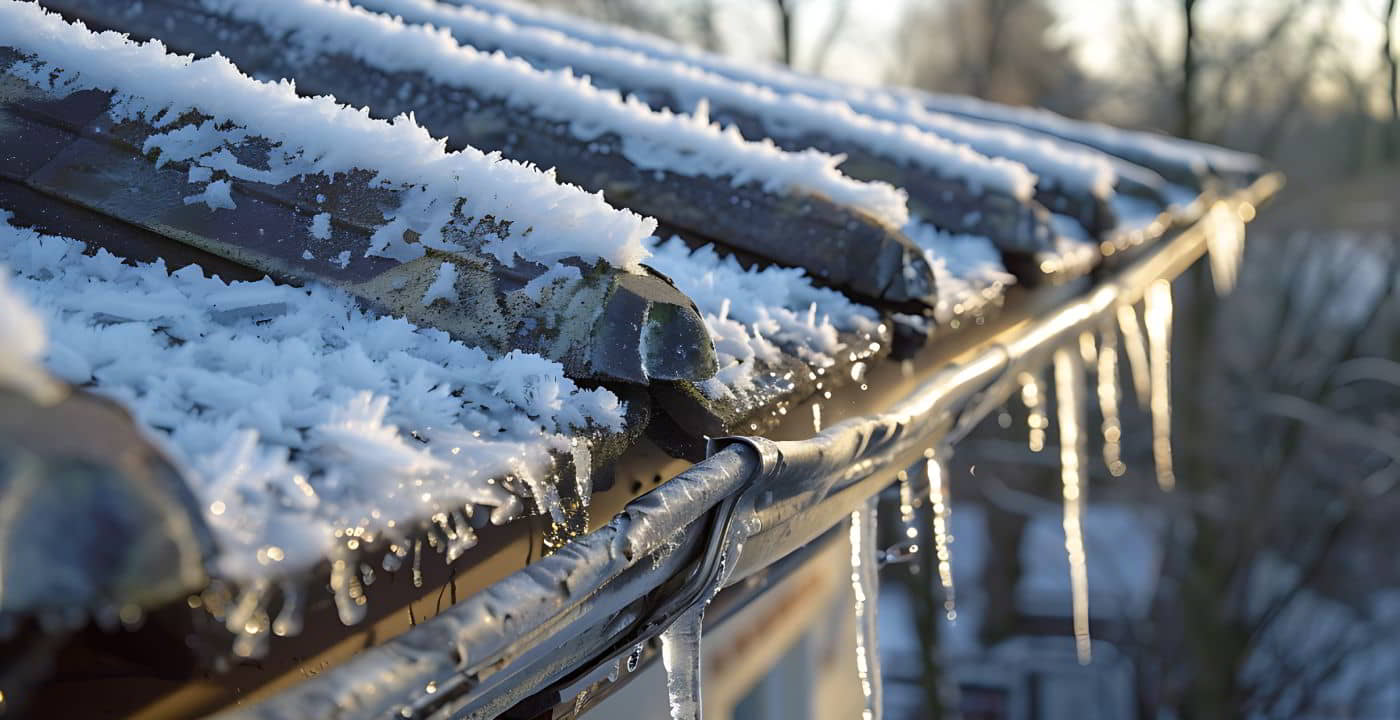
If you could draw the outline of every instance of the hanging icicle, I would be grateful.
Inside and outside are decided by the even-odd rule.
[[[876,498],[866,500],[864,507],[852,513],[850,523],[851,573],[856,621],[856,662],[864,701],[863,720],[879,720],[882,712],[882,686],[878,656],[877,617],[878,570],[876,552]]]
[[[701,641],[705,608],[724,586],[737,563],[745,541],[756,529],[756,518],[749,512],[742,518],[736,517],[722,542],[719,559],[720,566],[713,585],[706,589],[698,602],[680,614],[660,635],[663,665],[665,669],[671,720],[699,720],[703,714],[701,664]],[[629,672],[635,668],[642,652],[639,644],[628,661]]]
[[[575,476],[577,494],[585,512],[590,503],[593,490],[591,445],[588,441],[575,438],[571,440],[571,453]],[[587,522],[585,517],[584,526]]]
[[[1046,428],[1048,427],[1048,420],[1044,408],[1044,398],[1039,381],[1033,373],[1023,372],[1017,377],[1021,387],[1021,396],[1023,404],[1027,410],[1028,442],[1029,449],[1033,452],[1039,452],[1044,449]]]
[[[956,621],[955,589],[951,563],[949,524],[951,508],[946,482],[945,453],[935,453],[928,459],[926,464],[929,486],[930,499],[933,516],[934,545],[940,584],[943,590],[945,615],[949,621]]]
[[[1074,633],[1077,656],[1081,664],[1087,664],[1091,659],[1086,558],[1082,530],[1082,511],[1086,476],[1084,472],[1085,444],[1082,428],[1084,413],[1084,370],[1081,358],[1066,348],[1055,351],[1053,360],[1060,442],[1061,473],[1063,494],[1063,522],[1071,585]]]
[[[1096,345],[1096,339],[1092,331],[1086,331],[1079,334],[1079,348],[1084,365],[1091,368],[1095,366],[1098,353]]]
[[[1146,292],[1144,317],[1147,327],[1150,357],[1151,383],[1150,403],[1153,431],[1153,453],[1158,483],[1163,490],[1172,490],[1175,484],[1171,443],[1170,349],[1173,311],[1170,281],[1158,280],[1150,285]]]
[[[1143,334],[1135,308],[1129,304],[1118,307],[1117,318],[1125,353],[1128,357],[1133,387],[1139,406],[1144,408],[1148,407],[1150,400],[1150,375],[1148,355]]]
[[[353,626],[362,620],[367,610],[366,605],[367,601],[355,561],[348,550],[338,550],[333,557],[331,565],[330,583],[339,617],[344,625]]]
[[[1223,296],[1228,294],[1234,289],[1244,254],[1245,244],[1245,215],[1253,217],[1253,207],[1249,206],[1247,213],[1242,208],[1238,211],[1227,202],[1219,201],[1212,208],[1203,227],[1206,238],[1213,284],[1218,295]]]
[[[1126,473],[1126,466],[1121,457],[1121,442],[1122,432],[1119,409],[1119,399],[1120,395],[1118,375],[1117,332],[1113,326],[1107,325],[1103,329],[1100,339],[1096,364],[1097,394],[1101,410],[1102,424],[1103,460],[1110,474],[1115,477],[1120,477]]]
[[[682,613],[660,636],[663,664],[667,677],[667,688],[671,720],[700,720],[702,704],[701,681],[701,636],[705,603],[700,603]]]

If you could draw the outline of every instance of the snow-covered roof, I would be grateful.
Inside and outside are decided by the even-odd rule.
[[[702,116],[655,112],[639,101],[593,85],[586,76],[578,76],[568,70],[541,71],[519,60],[457,44],[447,31],[410,23],[343,4],[312,0],[202,0],[205,8],[262,25],[272,36],[282,36],[307,53],[343,53],[390,72],[421,72],[446,85],[468,87],[485,98],[498,99],[533,115],[566,123],[579,140],[589,141],[611,132],[621,137],[621,153],[642,167],[681,174],[728,178],[735,186],[754,181],[769,189],[802,188],[865,211],[897,227],[908,219],[903,194],[887,184],[857,182],[835,170],[840,159],[819,152],[783,153],[768,142],[746,142],[737,132],[724,130]]]
[[[656,36],[588,20],[515,0],[446,0],[450,5],[474,8],[506,18],[518,25],[546,29],[582,40],[596,46],[620,48],[663,60],[679,62],[708,72],[762,86],[776,87],[817,97],[839,97],[862,111],[883,107],[920,115],[920,106],[929,111],[1016,126],[1119,156],[1174,175],[1173,182],[1197,184],[1210,171],[1251,175],[1262,171],[1258,157],[1205,144],[1148,132],[1130,131],[1095,123],[1079,122],[1042,109],[1016,108],[962,96],[938,95],[913,90],[838,83],[760,63],[746,62],[684,46]],[[411,2],[416,0],[370,0],[374,2]],[[1070,146],[1062,149],[1071,153],[1083,152]]]
[[[946,335],[996,318],[1010,287],[1079,278],[1112,251],[1102,235],[1042,196],[1051,189],[1090,198],[1117,213],[1117,232],[1164,233],[1163,203],[1194,199],[1127,158],[1007,123],[931,111],[931,102],[733,63],[586,24],[549,28],[549,16],[511,8],[510,18],[409,0],[363,0],[407,19],[327,0],[152,0],[119,8],[91,0],[51,0],[71,16],[157,38],[143,43],[76,25],[31,3],[0,0],[0,120],[0,152],[30,144],[27,131],[52,139],[52,151],[17,171],[13,184],[29,194],[0,218],[0,384],[39,381],[116,400],[178,466],[217,549],[205,569],[229,594],[215,612],[246,657],[299,627],[308,579],[325,580],[347,625],[363,617],[372,574],[415,564],[434,546],[453,566],[486,533],[520,531],[529,555],[599,524],[598,497],[631,500],[643,485],[618,480],[667,472],[657,447],[683,461],[700,457],[710,436],[823,430],[823,414],[855,414],[872,377],[911,377]],[[529,165],[529,149],[506,141],[492,154],[472,148],[456,131],[483,118],[504,126],[466,138],[530,132],[589,162],[556,173]],[[793,140],[820,134],[930,172],[899,175],[900,185],[860,181],[842,171],[843,158]],[[298,96],[296,77],[324,80],[349,67],[335,94],[359,92],[365,108],[345,107],[343,98]],[[762,121],[754,138],[713,122],[707,113],[746,112]],[[905,436],[872,420],[854,456]],[[653,107],[608,87],[670,92],[676,107]],[[259,64],[241,69],[229,58],[171,55],[162,41]],[[208,599],[194,586],[171,603],[181,612]],[[658,218],[615,207],[645,195]],[[905,429],[926,407],[885,420]],[[943,225],[910,209],[938,208]],[[215,261],[238,277],[211,277]],[[80,99],[87,117],[63,116]]]
[[[645,256],[641,241],[656,227],[653,221],[608,207],[601,197],[553,182],[550,178],[519,163],[467,149],[452,153],[407,117],[385,123],[372,119],[367,111],[344,107],[330,98],[298,98],[292,82],[255,82],[222,57],[196,59],[168,54],[159,40],[139,45],[114,32],[92,33],[31,2],[0,2],[0,44],[38,57],[26,67],[12,66],[8,71],[41,86],[72,92],[88,88],[117,92],[118,113],[169,125],[189,111],[219,119],[179,128],[147,138],[143,152],[159,152],[162,162],[187,161],[233,178],[275,184],[300,176],[318,174],[332,177],[360,168],[373,168],[380,183],[415,189],[399,212],[389,211],[379,252],[398,256],[422,254],[422,248],[409,248],[392,235],[412,226],[425,247],[454,249],[439,236],[458,199],[467,198],[474,214],[509,216],[520,225],[510,249],[524,258],[544,260],[565,255],[602,258],[622,268],[633,267]],[[253,134],[273,144],[261,167],[244,163],[229,150]],[[203,202],[209,198],[207,185],[191,190]],[[210,173],[191,173],[194,185],[208,180]]]
[[[809,133],[829,134],[863,143],[900,159],[965,181],[977,187],[1001,191],[1022,199],[1030,198],[1036,178],[1027,168],[1002,153],[990,157],[936,135],[923,133],[856,113],[846,103],[803,95],[781,95],[765,85],[736,82],[686,63],[661,60],[622,48],[595,46],[555,30],[518,25],[508,17],[486,13],[468,6],[453,6],[418,0],[367,0],[359,5],[402,18],[409,22],[429,24],[450,31],[457,40],[468,45],[494,49],[552,67],[565,68],[591,77],[597,82],[621,86],[625,92],[658,88],[672,93],[687,112],[704,114],[705,103],[749,111],[762,118],[770,137]]]
[[[690,111],[705,102],[750,112],[764,120],[764,129],[773,136],[812,133],[829,134],[865,144],[906,161],[1027,200],[1037,179],[1051,186],[1071,187],[1105,199],[1112,193],[1115,176],[1111,162],[1096,153],[998,127],[967,122],[911,104],[903,107],[856,98],[839,86],[825,82],[800,82],[760,66],[736,67],[731,63],[661,52],[652,44],[646,51],[609,41],[594,44],[580,37],[602,35],[517,22],[505,14],[493,14],[467,5],[455,6],[424,0],[357,0],[361,6],[450,30],[458,40],[472,45],[501,49],[506,53],[593,76],[596,81],[620,84],[627,90],[664,89]]]

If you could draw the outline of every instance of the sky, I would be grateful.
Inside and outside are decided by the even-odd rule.
[[[1168,38],[1180,33],[1178,0],[1049,0],[1061,19],[1055,31],[1075,46],[1086,69],[1094,73],[1112,73],[1121,57],[1121,3],[1134,2],[1141,17]],[[829,75],[845,81],[869,84],[883,82],[886,68],[896,61],[893,43],[905,5],[936,0],[851,0],[841,38],[833,49],[826,70]],[[1379,20],[1384,0],[1335,0],[1339,4],[1336,21],[1342,47],[1359,67],[1375,67],[1382,37]],[[720,32],[731,44],[730,53],[758,58],[772,52],[776,21],[753,11],[753,0],[718,0]],[[1282,0],[1200,0],[1203,25],[1216,26],[1223,22],[1234,23],[1247,31],[1257,30],[1261,19]],[[799,15],[799,40],[815,38],[823,31],[838,0],[805,0],[805,15]],[[1315,7],[1308,12],[1307,22],[1322,22],[1327,0],[1310,0]]]

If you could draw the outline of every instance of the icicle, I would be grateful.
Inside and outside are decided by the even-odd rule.
[[[901,471],[898,475],[900,499],[899,511],[901,525],[903,529],[904,542],[908,543],[906,553],[912,556],[918,552],[918,538],[919,534],[917,522],[915,490],[911,477],[907,471]]]
[[[1028,438],[1029,449],[1034,452],[1039,452],[1044,449],[1046,428],[1048,427],[1048,422],[1043,405],[1044,401],[1039,381],[1035,375],[1028,372],[1022,372],[1018,377],[1021,387],[1021,395],[1022,401],[1027,410]]]
[[[1144,318],[1146,322],[1150,355],[1151,381],[1150,405],[1153,429],[1153,453],[1159,486],[1164,490],[1172,490],[1175,485],[1171,441],[1170,350],[1173,315],[1171,285],[1167,280],[1157,280],[1146,291]]]
[[[349,551],[339,551],[332,562],[330,582],[340,620],[344,625],[351,626],[361,621],[366,613],[366,600],[355,562],[349,556]]]
[[[478,540],[468,521],[461,511],[455,509],[451,516],[451,524],[443,524],[448,531],[448,540],[446,552],[446,561],[449,563],[453,562],[469,549],[475,546]]]
[[[283,598],[282,605],[272,626],[272,632],[280,637],[287,637],[299,634],[303,626],[303,592],[300,585],[291,581],[287,581],[281,584]]]
[[[1245,249],[1245,221],[1242,214],[1245,210],[1236,211],[1228,203],[1221,201],[1214,205],[1204,226],[1213,283],[1218,295],[1223,296],[1228,294],[1234,289]],[[1249,206],[1248,215],[1252,217],[1253,207]]]
[[[928,478],[931,507],[933,515],[934,545],[940,584],[943,590],[945,599],[944,604],[945,615],[949,621],[955,621],[957,616],[956,610],[954,581],[952,572],[950,547],[951,537],[948,531],[951,508],[949,495],[946,486],[947,475],[943,457],[936,453],[927,460],[926,469]]]
[[[582,716],[585,707],[591,695],[590,688],[585,688],[576,695],[573,705],[574,718]]]
[[[1118,477],[1126,473],[1126,467],[1121,458],[1121,436],[1122,432],[1119,411],[1118,361],[1117,348],[1117,331],[1111,326],[1106,326],[1102,332],[1097,359],[1097,394],[1101,410],[1102,419],[1103,457],[1105,464],[1111,475]]]
[[[1091,367],[1095,365],[1098,353],[1095,338],[1093,332],[1082,332],[1079,337],[1079,348],[1083,362],[1086,366]]]
[[[1054,372],[1057,397],[1064,510],[1063,523],[1070,575],[1076,652],[1080,663],[1087,664],[1091,658],[1086,561],[1081,522],[1085,478],[1085,444],[1082,429],[1084,402],[1084,370],[1081,359],[1069,350],[1061,349],[1054,353]]]
[[[514,469],[514,473],[529,489],[539,511],[548,514],[556,524],[567,525],[567,517],[559,497],[558,489],[554,484],[538,477],[527,467],[523,463],[519,463]]]
[[[592,464],[591,447],[587,441],[575,439],[572,443],[571,451],[578,495],[584,509],[589,506],[593,489],[592,476]]]
[[[402,567],[404,558],[406,558],[408,553],[407,548],[396,543],[390,545],[389,552],[385,553],[380,566],[387,572],[396,572]]]
[[[247,658],[263,657],[267,648],[269,621],[266,606],[268,591],[271,584],[266,580],[257,580],[248,587],[241,590],[238,599],[226,617],[225,625],[235,636],[233,651],[236,656]]]
[[[813,424],[814,432],[818,433],[822,432],[821,406],[820,403],[813,403],[812,407],[813,417]]]
[[[720,565],[713,585],[705,591],[700,601],[680,614],[660,636],[663,662],[667,677],[667,688],[672,720],[699,720],[703,709],[701,695],[701,636],[705,609],[717,593],[723,588],[734,568],[745,541],[756,529],[756,518],[749,514],[741,519],[737,517],[722,543],[719,559]],[[634,651],[633,657],[640,658],[640,644]],[[629,657],[629,668],[635,667],[635,662]]]
[[[415,588],[422,588],[424,581],[421,565],[422,557],[422,539],[415,539],[413,547],[412,570],[412,580]]]
[[[850,523],[851,565],[851,578],[855,601],[857,668],[864,700],[863,720],[880,720],[882,704],[882,688],[879,665],[876,610],[877,604],[878,580],[875,549],[877,500],[873,497],[867,500],[863,508],[852,513]]]
[[[1150,398],[1150,376],[1148,356],[1143,335],[1134,306],[1124,305],[1117,309],[1117,318],[1122,337],[1124,349],[1129,361],[1134,391],[1140,407],[1148,407]]]
[[[683,613],[661,634],[662,658],[667,677],[667,687],[671,720],[699,720],[702,705],[701,686],[701,635],[703,622],[704,604],[698,604]]]

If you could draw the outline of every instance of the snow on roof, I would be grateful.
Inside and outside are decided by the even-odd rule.
[[[654,245],[647,264],[671,278],[678,288],[697,304],[714,341],[720,368],[716,376],[699,386],[709,396],[720,400],[753,389],[757,361],[773,363],[779,360],[780,349],[796,354],[801,360],[816,367],[829,367],[844,347],[838,332],[874,332],[880,317],[873,309],[854,303],[837,291],[815,287],[802,270],[775,266],[745,270],[734,256],[721,256],[710,244],[693,250],[677,237]]]
[[[47,381],[40,367],[40,361],[47,346],[47,339],[42,319],[34,311],[22,295],[12,288],[8,271],[0,264],[0,392],[17,390],[30,395],[43,394],[52,387],[52,383]],[[6,216],[0,210],[0,221]]]
[[[862,86],[842,83],[797,72],[771,64],[737,59],[687,47],[663,38],[588,20],[511,0],[447,0],[454,5],[469,6],[508,18],[519,25],[552,30],[598,46],[621,48],[658,59],[683,63],[728,78],[813,96],[842,98],[858,111],[884,118],[890,112],[910,113],[909,121],[920,125],[919,118],[946,124],[950,115],[1021,127],[1067,141],[1046,146],[1026,138],[1042,149],[1029,152],[1044,154],[1041,159],[1007,151],[1039,173],[1055,177],[1054,165],[1040,166],[1039,162],[1067,163],[1064,167],[1095,186],[1107,179],[1100,165],[1076,143],[1122,157],[1137,158],[1154,167],[1185,165],[1198,175],[1210,171],[1243,174],[1258,172],[1259,159],[1249,154],[1151,132],[1125,130],[1097,123],[1074,120],[1043,109],[1012,107],[968,97],[932,94],[910,89]],[[982,151],[994,155],[1000,153],[988,146]],[[1079,172],[1072,169],[1083,162]]]
[[[624,48],[596,46],[555,30],[518,25],[506,16],[488,14],[470,7],[453,7],[426,0],[358,0],[361,6],[450,30],[463,43],[502,48],[506,52],[598,77],[598,82],[620,81],[626,90],[662,88],[674,95],[688,110],[704,118],[706,102],[750,113],[763,120],[766,133],[780,137],[816,133],[862,144],[883,155],[922,166],[946,176],[962,179],[974,186],[990,188],[1027,200],[1031,194],[1036,178],[1014,158],[987,157],[961,143],[967,140],[934,132],[920,132],[900,117],[877,118],[861,114],[836,95],[779,94],[772,85],[735,81],[688,62],[661,60]],[[987,130],[983,134],[999,133],[1020,141],[1025,139],[1014,132]],[[1107,190],[1111,191],[1112,175],[1109,167]],[[972,127],[970,123],[957,121],[958,125]]]
[[[1100,123],[1073,120],[1044,109],[1005,106],[970,97],[936,94],[907,90],[885,90],[884,93],[901,95],[909,102],[917,103],[936,110],[1028,128],[1076,142],[1080,142],[1129,159],[1138,158],[1149,165],[1184,165],[1199,176],[1212,171],[1245,174],[1258,171],[1259,159],[1255,156],[1219,147],[1151,132],[1125,130]]]
[[[43,322],[22,297],[12,288],[8,273],[0,273],[0,363],[37,363],[43,355],[47,342]]]
[[[1005,267],[1000,253],[989,239],[978,236],[943,232],[925,223],[914,222],[904,228],[906,235],[924,250],[926,259],[934,271],[939,295],[934,310],[934,319],[940,323],[948,323],[967,312],[973,312],[1001,298],[1006,287],[1016,283],[1016,279]]]
[[[456,249],[435,236],[434,229],[447,221],[459,199],[465,198],[471,214],[511,220],[517,229],[506,247],[526,259],[546,260],[567,255],[601,258],[623,268],[633,268],[646,255],[641,242],[655,228],[655,221],[609,207],[600,196],[556,183],[551,174],[472,149],[445,153],[445,144],[403,115],[389,123],[371,118],[367,110],[346,108],[331,98],[299,98],[290,82],[256,82],[220,56],[197,60],[167,53],[159,40],[138,44],[115,32],[92,33],[80,24],[70,24],[34,3],[0,0],[0,44],[38,57],[9,71],[46,88],[72,90],[94,89],[116,91],[115,111],[169,126],[184,112],[195,110],[216,119],[151,137],[143,151],[159,150],[162,161],[193,160],[197,165],[222,170],[232,178],[275,183],[318,172],[330,176],[356,169],[374,170],[384,184],[416,188],[400,213],[389,216],[384,251],[422,255],[423,249],[402,241],[398,215],[410,216],[425,245]],[[265,168],[248,167],[230,149],[251,136],[262,136],[273,144]],[[220,201],[215,187],[193,195],[198,202]],[[210,173],[192,174],[192,182],[207,181]]]
[[[458,45],[448,31],[410,23],[338,2],[315,0],[202,0],[205,8],[257,24],[310,52],[341,53],[390,72],[423,72],[437,82],[466,88],[490,98],[500,99],[544,119],[569,123],[570,132],[586,142],[612,132],[621,138],[623,155],[640,167],[685,175],[727,178],[736,186],[755,181],[770,191],[803,189],[869,213],[896,227],[907,221],[906,195],[888,184],[856,181],[836,170],[842,158],[813,150],[797,153],[782,151],[770,140],[747,142],[736,129],[723,129],[703,117],[653,110],[640,101],[597,86],[567,70],[541,71],[522,60]]]
[[[509,475],[526,484],[544,510],[560,513],[550,479],[553,453],[570,453],[579,433],[621,428],[624,408],[609,390],[580,388],[564,376],[560,364],[517,351],[495,360],[435,329],[419,328],[402,319],[367,314],[343,293],[315,286],[296,288],[264,281],[227,283],[191,265],[170,273],[163,263],[129,265],[103,250],[87,256],[79,241],[44,235],[0,222],[0,262],[11,269],[0,278],[28,297],[49,331],[44,363],[54,374],[123,402],[140,422],[157,431],[184,464],[220,547],[217,570],[224,577],[242,580],[280,575],[308,567],[336,550],[338,533],[357,542],[386,535],[391,541],[413,531],[406,523],[470,513],[472,504],[491,506],[491,521],[502,523],[521,510],[521,501],[498,481]],[[12,293],[0,292],[0,325],[7,333],[17,325]],[[18,324],[20,346],[33,353],[39,347],[32,318]],[[456,523],[459,552],[472,542],[471,529]]]

